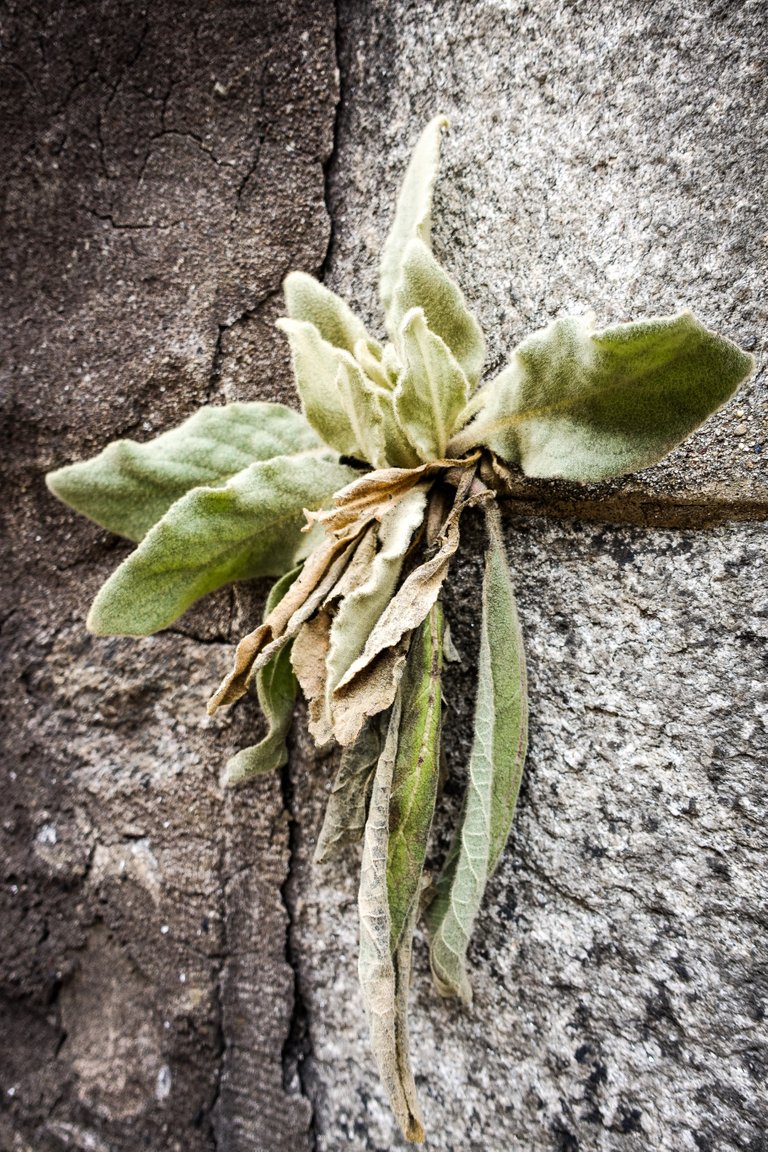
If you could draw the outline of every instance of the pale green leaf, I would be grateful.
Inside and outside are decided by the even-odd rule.
[[[527,692],[523,646],[497,508],[493,506],[486,509],[489,531],[483,589],[483,605],[473,743],[470,758],[467,791],[459,829],[427,913],[431,939],[430,959],[434,981],[440,994],[458,996],[469,1003],[472,994],[465,968],[467,946],[488,878],[492,875],[508,837],[519,790],[527,742]]]
[[[339,846],[360,841],[364,832],[375,768],[382,751],[382,735],[378,717],[363,728],[355,742],[343,749],[338,770],[334,778],[313,860],[319,864],[329,859]]]
[[[417,912],[417,901],[413,902],[411,921],[395,954],[391,948],[391,923],[387,878],[390,800],[401,716],[401,703],[398,695],[392,708],[384,747],[376,769],[365,830],[359,896],[360,949],[359,954],[359,974],[374,1056],[393,1111],[407,1140],[423,1142],[424,1133],[408,1051],[407,999],[410,976],[412,930]]]
[[[290,727],[298,685],[291,666],[290,644],[277,653],[269,663],[256,674],[257,696],[268,726],[267,734],[258,744],[242,749],[227,762],[225,770],[227,785],[238,785],[257,775],[275,771],[287,762],[288,756],[286,741]],[[298,567],[282,576],[273,586],[267,599],[265,610],[265,619],[283,598],[302,570]]]
[[[98,634],[146,635],[168,626],[198,598],[233,580],[283,574],[305,553],[306,537],[302,533],[304,508],[315,509],[328,502],[333,492],[350,482],[356,474],[328,454],[318,452],[284,456],[250,465],[221,488],[196,488],[176,502],[100,590],[91,609],[87,626]]]
[[[414,308],[405,316],[400,329],[399,338],[404,367],[394,394],[395,410],[399,424],[423,461],[444,458],[446,447],[469,398],[469,386],[466,376],[444,341],[428,328],[423,308]]]
[[[301,414],[276,403],[246,402],[217,407],[203,407],[181,425],[143,444],[128,440],[115,441],[94,458],[58,469],[45,477],[49,488],[58,498],[109,530],[137,542],[189,489],[200,486],[213,487],[221,485],[250,464],[284,454],[319,448],[320,441]]]
[[[485,404],[477,420],[457,436],[451,446],[455,452],[483,444],[506,460],[520,463],[526,475],[593,482],[636,471],[659,461],[731,396],[752,369],[754,360],[729,341],[710,332],[687,311],[679,315],[613,326],[595,333],[592,316],[559,319],[519,344],[508,367],[484,389]]]
[[[381,360],[382,350],[379,344],[369,336],[363,323],[342,299],[311,276],[301,272],[291,272],[286,278],[283,285],[287,309],[291,319],[311,323],[326,342],[357,357],[358,349],[375,362]]]
[[[388,364],[384,358],[384,350],[377,346],[373,348],[373,342],[369,340],[360,340],[354,345],[353,353],[356,360],[367,377],[384,390],[391,390],[397,378],[392,376]]]
[[[365,461],[377,468],[387,464],[387,410],[391,411],[391,391],[370,380],[351,354],[323,339],[316,327],[310,322],[282,319],[276,323],[287,334],[291,346],[297,386],[307,420],[327,444],[343,455]]]
[[[482,330],[467,306],[461,290],[438,263],[428,246],[419,239],[412,239],[405,250],[389,316],[389,329],[401,360],[403,356],[399,333],[401,324],[408,313],[415,308],[422,308],[429,329],[445,343],[464,372],[471,387],[475,386],[481,374],[485,355],[485,344]]]
[[[413,237],[419,237],[428,247],[431,242],[432,199],[439,168],[442,133],[450,127],[447,118],[441,114],[431,120],[421,134],[409,161],[397,201],[393,223],[382,250],[380,276],[380,295],[386,313],[390,309],[406,246]]]
[[[399,739],[391,790],[387,874],[390,921],[390,946],[393,954],[400,945],[420,895],[428,841],[436,800],[440,758],[442,645],[443,623],[442,606],[437,602],[421,625],[414,633],[399,691],[402,703]]]

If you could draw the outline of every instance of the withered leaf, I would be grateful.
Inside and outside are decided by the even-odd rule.
[[[236,649],[234,667],[208,702],[208,712],[212,715],[220,706],[232,704],[246,693],[250,677],[267,663],[274,653],[297,634],[302,624],[316,611],[341,575],[350,559],[354,545],[347,539],[328,539],[309,556],[299,577],[265,622],[242,639]]]
[[[455,468],[466,469],[480,457],[477,453],[465,459],[457,460],[450,459],[433,461],[414,468],[388,468],[370,472],[353,481],[334,495],[334,506],[330,509],[306,513],[309,523],[322,523],[329,534],[343,535],[356,525],[375,519],[380,521],[389,509],[408,491],[416,485],[428,480],[444,469]]]
[[[409,1058],[407,1024],[407,998],[410,973],[412,931],[417,909],[417,900],[401,945],[393,955],[391,948],[391,922],[388,898],[387,869],[390,794],[397,751],[401,707],[399,695],[392,709],[383,750],[376,769],[365,831],[359,897],[360,938],[359,974],[374,1055],[395,1116],[408,1140],[422,1143],[424,1132]]]
[[[354,741],[370,718],[389,708],[393,704],[404,669],[411,633],[407,632],[395,645],[379,653],[354,679],[350,684],[339,686],[333,694],[333,735],[341,745],[347,745]]]
[[[338,685],[334,700],[342,691],[351,687],[368,666],[384,652],[400,642],[402,638],[420,624],[436,601],[448,571],[450,561],[457,550],[459,539],[459,520],[462,511],[471,504],[489,499],[490,495],[486,490],[469,495],[472,478],[471,472],[465,472],[460,483],[453,506],[447,518],[438,542],[439,546],[435,555],[411,572],[380,617],[367,642],[363,653],[351,666]]]
[[[327,676],[327,658],[330,641],[330,633],[332,618],[328,610],[323,607],[309,620],[302,625],[291,647],[292,666],[308,706],[308,728],[317,745],[321,747],[333,740],[333,732],[326,714],[325,697],[325,688]]]
[[[423,519],[426,506],[426,491],[419,485],[404,494],[383,517],[380,525],[365,538],[373,540],[373,548],[364,568],[356,565],[357,555],[363,550],[361,545],[340,584],[340,603],[332,626],[327,665],[326,697],[328,715],[333,716],[333,691],[353,662],[359,657],[373,628],[390,601],[400,577],[405,556],[413,536]]]

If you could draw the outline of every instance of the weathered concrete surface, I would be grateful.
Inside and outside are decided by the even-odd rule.
[[[332,148],[337,86],[333,5],[315,0],[179,5],[108,2],[6,4],[2,16],[4,351],[2,462],[5,472],[3,585],[0,594],[6,715],[3,726],[2,937],[0,944],[0,1149],[103,1152],[309,1149],[312,1113],[295,1072],[301,1049],[300,1011],[294,1012],[294,974],[286,955],[289,831],[280,779],[270,779],[242,796],[225,798],[217,781],[226,754],[251,736],[256,710],[212,728],[204,719],[207,694],[228,660],[233,598],[228,592],[180,623],[177,634],[144,643],[92,641],[83,630],[84,611],[95,589],[126,551],[123,545],[58,506],[42,484],[46,469],[93,452],[118,435],[144,437],[173,425],[207,399],[237,390],[233,345],[251,397],[292,399],[283,342],[266,321],[278,311],[281,279],[291,267],[321,268],[329,234],[323,170]]]
[[[669,532],[509,517],[508,541],[529,652],[532,708],[530,757],[513,841],[489,893],[471,952],[476,1002],[470,1012],[440,1001],[430,987],[424,946],[417,950],[412,999],[414,1060],[432,1148],[478,1152],[616,1152],[763,1149],[768,1131],[765,914],[768,868],[766,828],[766,527],[762,524]],[[516,340],[564,310],[593,307],[603,323],[691,306],[708,324],[755,351],[764,374],[766,235],[764,196],[766,87],[759,89],[768,26],[759,5],[422,3],[342,4],[342,106],[330,190],[335,229],[327,278],[377,325],[376,259],[408,148],[428,116],[445,110],[453,121],[436,201],[436,247],[465,289],[489,336],[489,363],[497,369]],[[355,852],[323,871],[306,864],[323,806],[316,781],[297,774],[297,811],[314,813],[301,838],[305,864],[297,938],[312,1044],[319,1149],[400,1147],[365,1042],[355,971]],[[685,448],[638,479],[589,491],[521,485],[529,506],[601,517],[677,525],[764,512],[768,488],[764,459],[765,377],[762,373]],[[466,666],[449,677],[447,746],[452,770],[437,839],[445,847],[469,746],[480,535],[475,529],[446,601]]]
[[[228,640],[259,608],[245,593],[220,596],[153,641],[92,641],[82,630],[85,604],[125,549],[52,502],[41,473],[120,434],[140,437],[172,425],[207,398],[293,399],[284,350],[271,325],[285,271],[323,267],[330,235],[322,167],[331,157],[337,84],[333,5],[316,1],[145,7],[112,2],[7,8],[3,17],[4,265],[10,269],[2,462],[16,495],[5,503],[7,554],[0,612],[10,722],[3,728],[3,937],[0,946],[0,1148],[15,1152],[381,1149],[400,1146],[373,1070],[356,984],[356,853],[317,874],[308,863],[333,762],[316,760],[298,719],[291,772],[225,798],[218,785],[219,766],[256,723],[250,705],[215,725],[204,719],[204,698],[229,658]],[[766,1148],[765,752],[766,529],[761,523],[667,531],[510,517],[508,539],[529,649],[532,705],[531,752],[514,840],[488,896],[471,953],[476,1000],[471,1013],[439,1001],[430,990],[423,946],[417,949],[413,1002],[414,1057],[433,1148],[508,1152],[715,1152]],[[426,118],[441,108],[454,119],[436,205],[437,246],[482,318],[495,367],[514,342],[564,309],[592,305],[604,322],[691,305],[708,323],[764,357],[764,18],[758,5],[432,3],[343,1],[339,14],[342,99],[329,192],[334,228],[327,277],[375,320],[376,259],[408,148]],[[687,447],[640,479],[587,492],[524,486],[520,499],[532,509],[673,526],[764,515],[768,494],[763,458],[765,382],[761,375]],[[480,539],[475,526],[446,603],[464,661],[448,682],[450,769],[434,855],[448,838],[469,741]]]

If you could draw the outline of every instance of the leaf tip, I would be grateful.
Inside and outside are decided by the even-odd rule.
[[[105,636],[116,635],[115,631],[106,624],[102,616],[100,600],[101,594],[100,592],[94,600],[87,615],[85,625],[87,631],[96,636]]]
[[[404,1132],[405,1137],[410,1143],[423,1144],[426,1139],[426,1133],[422,1123],[416,1117],[410,1116]]]

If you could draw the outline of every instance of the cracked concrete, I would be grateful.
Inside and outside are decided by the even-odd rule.
[[[1,19],[6,71],[4,75],[3,262],[8,270],[6,364],[2,387],[3,471],[16,496],[3,507],[5,558],[0,618],[12,724],[3,731],[3,912],[9,930],[0,949],[1,1148],[173,1150],[310,1148],[311,1112],[301,1086],[285,1074],[281,1052],[290,1039],[295,977],[287,950],[290,837],[279,779],[232,797],[219,788],[220,767],[234,747],[252,741],[256,709],[213,725],[205,719],[205,694],[227,664],[232,631],[261,611],[261,591],[224,592],[185,616],[166,637],[144,643],[92,641],[83,631],[84,610],[100,582],[127,547],[57,506],[44,489],[43,472],[121,435],[144,437],[176,423],[203,402],[237,395],[294,401],[283,344],[271,327],[284,273],[296,264],[316,272],[325,257],[328,233],[323,169],[332,148],[336,95],[333,6],[306,3],[188,5],[180,23],[177,9],[111,1],[101,6],[6,6]]]
[[[539,1152],[757,1152],[764,1145],[765,1011],[765,527],[753,522],[768,510],[761,436],[765,417],[761,91],[763,16],[757,5],[579,4],[352,2],[308,1],[184,7],[110,0],[102,5],[7,5],[2,16],[4,265],[9,269],[1,463],[16,496],[4,506],[6,560],[0,612],[9,714],[3,737],[3,938],[0,942],[0,1147],[19,1152],[130,1152],[144,1144],[165,1152],[400,1148],[370,1057],[356,983],[356,853],[321,871],[309,863],[333,761],[314,756],[299,707],[288,769],[229,796],[218,783],[225,757],[261,729],[252,703],[213,723],[203,701],[228,661],[232,639],[261,612],[264,588],[223,591],[151,641],[93,640],[81,628],[87,602],[127,547],[54,504],[41,474],[122,434],[142,438],[173,425],[205,401],[257,398],[295,403],[283,341],[273,329],[286,270],[319,271],[375,324],[375,261],[410,140],[438,106],[454,119],[437,202],[436,244],[491,334],[490,363],[533,325],[589,300],[607,321],[688,304],[757,353],[762,374],[690,446],[638,479],[591,490],[523,483],[509,504],[508,539],[528,647],[532,692],[531,751],[515,833],[480,918],[471,957],[476,1006],[468,1013],[432,995],[420,940],[412,996],[415,1064],[433,1148]],[[458,804],[470,725],[481,535],[472,525],[445,604],[465,663],[449,670],[448,779],[432,852],[438,860]]]

